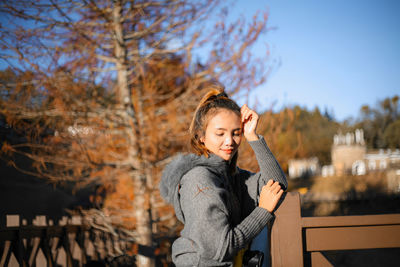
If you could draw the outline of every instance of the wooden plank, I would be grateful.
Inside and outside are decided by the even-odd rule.
[[[50,227],[46,227],[46,236],[49,238],[58,237],[56,238],[61,238],[65,232],[63,226],[52,226]]]
[[[18,230],[14,229],[12,230],[6,229],[8,230],[0,230],[0,241],[11,240],[9,241],[18,239]]]
[[[316,267],[335,267],[321,254],[323,253],[317,252],[312,252],[311,255],[311,266]]]
[[[46,237],[42,238],[40,246],[42,248],[43,254],[44,254],[47,267],[51,267],[55,266],[54,258],[52,252],[52,248],[54,245],[52,241],[59,238],[56,237],[54,238],[53,239],[47,235],[47,231],[46,233]]]
[[[383,215],[372,215],[350,216],[340,216],[318,217],[302,217],[302,228],[321,227],[353,226],[357,225],[361,226],[370,225],[389,225],[400,224],[400,214],[387,214]]]
[[[24,244],[23,239],[19,233],[21,232],[19,230],[17,233],[17,239],[12,241],[12,250],[15,257],[18,262],[19,266],[24,267],[28,266],[28,263],[26,257],[26,250]]]
[[[89,226],[83,225],[79,225],[80,221],[73,220],[69,223],[77,223],[73,225],[67,224],[63,226],[45,225],[45,217],[37,217],[34,223],[38,225],[27,225],[24,223],[18,226],[19,216],[9,216],[8,221],[9,227],[0,230],[0,242],[3,244],[0,247],[0,266],[46,266],[50,267],[58,265],[63,266],[74,266],[78,261],[79,267],[86,263],[87,255],[86,240],[90,241],[91,237],[97,235],[98,246],[99,251],[95,251],[95,245],[90,242],[94,256],[98,256],[101,259],[114,254],[114,250],[113,235],[106,234],[99,230],[93,231]],[[119,243],[122,240],[117,239]],[[119,252],[124,253],[124,251]]]
[[[42,215],[38,215],[33,219],[32,224],[32,225],[37,226],[47,226],[47,220],[46,216]]]
[[[290,192],[286,194],[286,195],[275,213],[275,219],[271,231],[271,267],[286,266],[294,267],[299,266],[303,266],[302,230],[301,225],[300,200],[298,193]]]
[[[33,266],[34,263],[36,259],[40,243],[41,243],[41,238],[37,237],[36,237],[31,240],[32,244],[33,243],[31,251],[28,252],[28,260],[29,266]]]
[[[70,235],[66,228],[65,229],[66,231],[63,237],[63,247],[65,251],[66,259],[66,266],[69,267],[73,267],[73,259],[71,251]]]
[[[4,246],[2,255],[0,261],[0,266],[7,266],[8,264],[11,253],[11,249],[12,243],[10,240],[6,240],[5,242],[4,240]]]
[[[18,215],[6,215],[6,223],[7,227],[16,227],[20,226],[20,216]]]
[[[305,232],[306,238],[306,250],[309,251],[343,250],[362,249],[383,248],[389,248],[400,247],[400,225],[386,225],[384,226],[372,226],[350,227],[319,228],[307,228]]]
[[[20,227],[19,230],[20,238],[27,239],[31,239],[35,238],[40,237],[42,236],[45,230],[45,228],[43,227]]]

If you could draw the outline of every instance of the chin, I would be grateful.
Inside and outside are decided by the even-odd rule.
[[[232,155],[221,155],[220,157],[227,161],[229,161],[234,157],[235,153],[230,154]]]
[[[224,160],[228,161],[233,157],[230,156],[218,154],[215,154]]]

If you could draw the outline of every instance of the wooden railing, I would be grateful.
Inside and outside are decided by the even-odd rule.
[[[89,227],[81,222],[80,217],[64,218],[55,226],[51,221],[47,222],[45,216],[39,216],[33,221],[33,225],[25,225],[26,222],[20,225],[20,219],[18,215],[7,215],[7,228],[0,230],[0,266],[39,266],[85,266],[87,263],[95,261],[99,263],[104,261],[109,257],[114,257],[120,255],[127,255],[127,251],[131,249],[133,242],[125,239],[120,236]]]
[[[400,248],[400,214],[374,215],[350,216],[308,217],[301,217],[300,199],[298,193],[287,193],[279,207],[275,213],[276,217],[271,229],[270,241],[271,253],[271,267],[285,266],[298,267],[305,265],[305,256],[311,259],[311,266],[315,267],[324,266],[333,266],[331,262],[322,255],[322,251],[349,250],[371,249],[378,248]]]
[[[400,214],[349,216],[309,217],[301,217],[300,197],[298,193],[287,193],[282,202],[275,213],[275,219],[271,228],[270,237],[271,267],[298,267],[308,265],[315,267],[333,265],[322,253],[327,251],[371,249],[378,248],[400,248]],[[39,216],[31,225],[21,224],[20,219],[17,215],[7,216],[7,228],[0,230],[0,267],[27,266],[83,266],[91,261],[102,261],[120,255],[128,255],[134,245],[133,241],[117,235],[87,226],[80,221],[79,217],[65,218],[56,225]],[[139,248],[138,253],[152,257],[152,248]],[[307,264],[304,263],[307,257]]]

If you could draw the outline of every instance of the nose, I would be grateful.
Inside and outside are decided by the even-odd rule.
[[[231,135],[227,135],[225,139],[225,145],[232,145],[234,141],[233,136]]]

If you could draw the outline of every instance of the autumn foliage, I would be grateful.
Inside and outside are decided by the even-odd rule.
[[[12,163],[19,170],[57,183],[66,182],[81,186],[92,184],[106,189],[105,200],[93,199],[112,219],[113,223],[130,229],[137,242],[144,245],[152,245],[153,234],[173,233],[176,225],[171,208],[165,205],[157,193],[161,170],[178,151],[187,151],[187,129],[193,112],[204,91],[202,84],[217,81],[225,84],[227,93],[234,97],[244,96],[254,87],[264,82],[269,71],[267,47],[263,58],[255,58],[251,53],[251,47],[267,29],[268,13],[257,13],[249,23],[244,18],[229,19],[229,11],[222,1],[165,1],[161,0],[149,1],[35,1],[3,1],[0,6],[0,14],[3,18],[0,28],[0,58],[7,68],[1,75],[0,118],[12,133],[13,138],[2,141],[2,158]],[[18,154],[30,159],[32,166],[20,166],[12,157]],[[146,259],[139,258],[140,265],[147,266]]]
[[[275,112],[271,110],[265,112],[261,115],[260,120],[259,133],[263,135],[284,171],[287,172],[288,168],[288,161],[291,159],[317,157],[322,164],[327,164],[331,161],[330,156],[330,151],[334,134],[339,130],[340,124],[330,119],[329,116],[323,114],[317,109],[310,111],[304,108],[297,106],[292,107],[287,107]],[[244,143],[240,151],[239,165],[256,171],[258,167],[254,156],[249,145]]]

